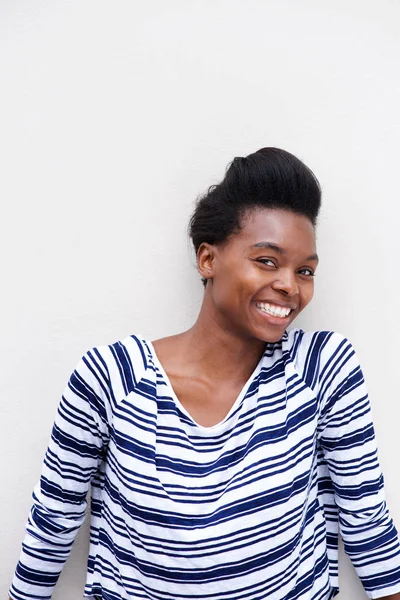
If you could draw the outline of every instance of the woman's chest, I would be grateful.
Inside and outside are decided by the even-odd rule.
[[[276,489],[289,485],[298,478],[309,478],[315,462],[318,413],[317,402],[311,390],[297,381],[287,381],[285,377],[278,377],[275,381],[264,384],[262,377],[257,385],[249,387],[246,393],[230,411],[228,416],[212,427],[198,426],[187,410],[182,410],[165,385],[157,386],[155,394],[150,399],[148,394],[132,393],[120,403],[114,415],[109,450],[109,459],[119,481],[133,487],[150,485],[162,495],[178,497],[202,494],[205,498],[212,490],[212,496],[216,497],[247,482],[251,484],[249,489]],[[210,403],[204,402],[204,411],[213,403],[211,398]]]
[[[222,422],[227,416],[236,402],[240,401],[241,396],[246,382],[213,382],[211,383],[190,378],[170,376],[169,380],[173,391],[173,396],[176,400],[177,405],[184,409],[193,421],[193,422],[201,427],[210,428]]]

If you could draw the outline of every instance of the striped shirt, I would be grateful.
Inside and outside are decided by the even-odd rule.
[[[179,402],[150,342],[136,335],[111,345],[92,349],[84,355],[70,379],[61,400],[39,482],[35,488],[22,551],[9,594],[16,600],[49,599],[78,529],[84,520],[87,491],[91,485],[91,532],[85,597],[107,600],[182,600],[200,598],[211,600],[319,600],[332,598],[338,591],[338,532],[370,598],[400,592],[400,551],[397,533],[386,507],[368,397],[359,363],[350,342],[337,333],[304,331],[297,329],[286,332],[279,343],[267,343],[262,358],[226,417],[212,428],[198,425]]]

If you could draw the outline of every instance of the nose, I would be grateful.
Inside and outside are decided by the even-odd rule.
[[[276,279],[271,285],[274,290],[279,291],[284,294],[288,296],[294,296],[299,293],[299,289],[298,284],[296,279],[296,275],[291,269],[279,269],[279,275]]]

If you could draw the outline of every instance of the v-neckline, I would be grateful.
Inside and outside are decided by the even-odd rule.
[[[210,431],[221,428],[229,419],[246,395],[251,384],[261,369],[266,350],[266,347],[260,359],[252,373],[244,385],[230,408],[228,412],[222,420],[211,426],[205,426],[198,423],[180,401],[164,368],[159,358],[151,341],[147,341],[153,361],[156,367],[160,372],[167,385],[171,397],[181,412],[192,422],[195,427],[205,431]]]

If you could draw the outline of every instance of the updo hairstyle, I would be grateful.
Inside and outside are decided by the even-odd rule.
[[[236,157],[227,167],[224,179],[219,183],[208,188],[207,192],[197,199],[195,210],[189,222],[189,233],[196,253],[203,242],[215,245],[222,244],[231,236],[239,232],[244,214],[251,209],[282,209],[306,216],[315,227],[321,203],[321,188],[316,176],[303,162],[289,152],[273,147],[262,148],[246,157]]]

